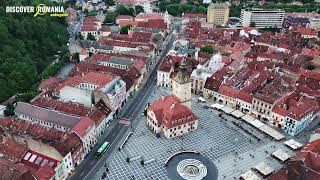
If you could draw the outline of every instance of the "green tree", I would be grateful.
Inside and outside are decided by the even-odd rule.
[[[97,39],[94,37],[95,36],[90,33],[88,33],[87,36],[87,40],[91,40],[95,41]]]
[[[79,53],[77,52],[73,54],[72,53],[72,58],[75,62],[79,62]]]
[[[120,15],[128,15],[133,16],[134,12],[134,9],[130,7],[128,7],[124,5],[120,4],[121,5],[117,5],[116,10],[115,12]]]
[[[130,24],[128,24],[126,25],[121,27],[120,32],[120,34],[128,34],[128,30],[132,27],[134,27]]]
[[[104,0],[104,2],[110,6],[116,5],[115,4],[113,0],[112,0]]]
[[[215,52],[215,51],[211,45],[203,45],[200,49],[201,52],[206,52],[210,54],[216,53]]]
[[[13,116],[14,114],[14,105],[12,104],[8,104],[6,107],[5,112],[4,110],[4,115],[7,116]]]
[[[104,23],[106,23],[111,24],[109,23],[115,24],[116,22],[116,18],[118,14],[117,13],[112,11],[108,11],[106,14],[104,21]]]
[[[81,33],[80,31],[77,35],[77,39],[83,40],[84,38],[84,37]]]
[[[256,27],[256,23],[254,22],[250,22],[250,27]]]
[[[135,13],[138,14],[145,12],[144,11],[144,10],[143,6],[139,5],[138,5],[136,6],[135,7]]]

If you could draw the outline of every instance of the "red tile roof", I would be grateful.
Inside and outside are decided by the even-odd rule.
[[[83,144],[81,139],[80,138],[77,134],[76,132],[70,132],[66,134],[65,134],[61,140],[53,144],[53,145],[59,153],[63,156],[66,156],[70,151],[73,155],[78,149],[82,149],[83,148]]]
[[[42,142],[47,143],[52,142],[59,141],[64,134],[59,131],[54,130],[37,124],[33,124],[26,122],[27,121],[17,119],[15,120],[11,117],[10,117],[0,121],[0,127],[4,128],[7,131],[14,133],[18,133],[22,135],[26,134],[38,140],[42,140]]]
[[[104,25],[103,26],[102,24],[101,29],[100,31],[105,32],[111,32],[111,30],[110,26]]]
[[[41,82],[39,86],[39,89],[49,90],[53,90],[62,80],[56,77],[51,77],[49,78],[41,81]]]
[[[72,129],[72,131],[76,132],[78,136],[81,136],[79,137],[84,138],[87,134],[89,130],[95,126],[95,125],[94,121],[90,118],[89,117],[85,117],[81,119]]]
[[[135,19],[139,20],[143,20],[158,19],[164,19],[163,15],[162,14],[154,13],[144,13],[146,14],[141,14],[137,15]]]
[[[2,158],[0,158],[0,169],[1,179],[6,180],[36,180],[35,176],[34,178],[27,166],[23,165],[23,164],[12,161]]]
[[[9,159],[16,161],[20,161],[23,157],[27,151],[27,144],[20,143],[16,141],[10,137],[5,136],[0,134],[0,153],[5,156],[8,160]]]
[[[133,85],[141,76],[140,72],[134,67],[127,69],[128,70],[104,66],[91,63],[82,62],[82,63],[77,64],[70,73],[70,76],[76,76],[81,75],[85,73],[93,71],[103,73],[107,73],[112,75],[121,76],[122,80],[124,80],[126,83],[126,89],[129,90]]]
[[[207,18],[207,14],[201,13],[185,13],[183,17],[184,18],[192,18],[190,19],[199,18]]]
[[[35,100],[30,102],[32,104],[41,107],[49,109],[67,113],[68,114],[75,115],[83,117],[88,115],[89,114],[91,110],[81,104],[73,103],[69,102],[65,102],[57,100],[46,98],[41,98],[43,97],[36,99]]]
[[[215,92],[219,92],[218,91],[220,87],[220,86],[224,80],[224,77],[230,76],[231,74],[231,70],[227,67],[225,67],[220,70],[214,73],[213,73],[211,77],[207,78],[204,88],[208,89]]]
[[[47,165],[44,166],[38,169],[38,171],[34,173],[34,175],[37,179],[38,180],[48,180],[52,179],[55,174],[55,173],[54,169]]]
[[[83,27],[82,25],[80,31],[88,32],[97,31],[97,27],[93,25],[84,25]]]
[[[155,113],[158,123],[165,126],[165,128],[169,129],[180,125],[192,122],[198,119],[198,117],[194,114],[192,112],[189,108],[183,105],[181,105],[177,97],[173,95],[169,96],[167,96],[162,99],[160,99],[156,101],[150,105],[149,110],[153,111]],[[182,118],[184,120],[178,120]]]
[[[317,37],[318,35],[316,30],[311,28],[307,28],[299,26],[300,27],[294,27],[291,31],[295,32],[299,32],[300,33],[303,35],[308,36],[312,36]]]
[[[167,55],[162,61],[159,67],[159,69],[160,71],[169,72],[171,68],[180,63],[180,60],[181,62],[183,58],[184,57],[180,56]]]
[[[57,87],[56,90],[57,91],[61,90],[63,87],[67,86],[74,87],[81,83],[87,83],[97,85],[98,87],[97,89],[105,86],[109,83],[115,79],[112,75],[100,73],[94,72],[89,72],[83,76],[76,76],[71,78],[67,80],[62,84]]]
[[[290,80],[289,80],[282,77],[280,78],[276,78],[269,83],[263,88],[254,94],[254,97],[258,99],[262,100],[271,104],[275,103],[278,100],[282,99],[286,94],[291,93],[295,90],[294,89],[291,84]]]
[[[237,98],[239,92],[240,91],[232,87],[229,87],[229,86],[222,84],[224,85],[221,85],[218,92],[223,95],[227,96],[231,98]]]
[[[164,21],[163,19],[150,19],[146,22],[137,22],[139,23],[135,26],[140,27],[142,27],[156,29],[167,29],[167,25]]]

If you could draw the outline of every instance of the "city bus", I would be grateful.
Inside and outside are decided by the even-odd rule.
[[[109,149],[110,145],[110,143],[106,141],[99,147],[99,148],[95,154],[96,157],[98,157],[102,155]]]

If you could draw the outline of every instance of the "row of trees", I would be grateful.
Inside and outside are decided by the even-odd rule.
[[[114,11],[108,11],[106,12],[106,16],[104,22],[104,23],[111,24],[115,24],[116,18],[119,15],[128,15],[133,16],[144,12],[144,8],[143,7],[139,5],[135,6],[135,8],[130,7],[123,5],[117,5],[116,10]]]
[[[286,12],[320,12],[320,5],[318,4],[306,4],[302,6],[298,5],[288,4],[283,4],[267,3],[269,4],[257,5],[251,5],[256,8],[271,9],[281,9],[285,11]]]
[[[190,3],[184,4],[175,3],[169,2],[164,2],[164,1],[159,3],[159,8],[161,12],[165,12],[167,10],[170,15],[175,16],[180,16],[184,13],[206,13],[207,11],[207,9],[205,5],[195,5]]]
[[[23,5],[29,2],[28,0],[10,0],[8,1],[0,1],[0,50],[0,102],[5,100],[9,97],[16,94],[23,94],[36,91],[37,85],[44,77],[43,70],[54,61],[59,50],[61,56],[65,51],[60,48],[67,44],[68,35],[64,18],[52,17],[47,15],[34,18],[32,14],[8,13],[5,12],[5,5],[19,4]],[[51,2],[45,2],[48,6]]]
[[[305,3],[309,3],[302,6],[298,5],[287,4],[294,1],[292,0],[274,0],[269,3],[261,5],[254,3],[249,2],[251,1],[242,0],[240,4],[236,5],[238,4],[231,3],[230,8],[230,12],[229,16],[232,17],[239,17],[241,13],[241,9],[245,8],[246,7],[252,7],[270,9],[282,9],[287,12],[312,12],[314,11],[320,13],[320,5],[314,3],[314,0],[301,0],[301,2]],[[175,1],[161,1],[159,4],[159,8],[161,12],[165,12],[167,10],[170,15],[175,16],[182,16],[183,13],[206,13],[207,11],[208,4],[194,4],[194,2],[190,2],[183,4],[179,3],[182,1],[177,0]]]

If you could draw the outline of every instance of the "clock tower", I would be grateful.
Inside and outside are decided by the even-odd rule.
[[[172,82],[173,90],[173,95],[177,96],[179,99],[182,105],[184,105],[191,109],[191,99],[192,95],[191,94],[191,81],[187,71],[187,66],[186,61],[187,60],[183,59],[180,64],[179,71],[175,77],[174,77]]]

